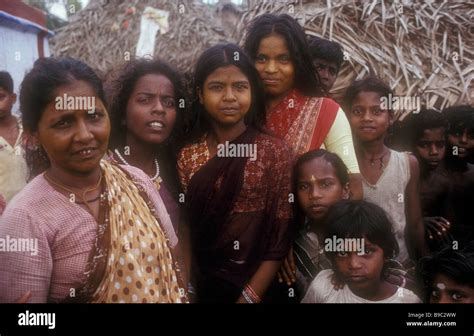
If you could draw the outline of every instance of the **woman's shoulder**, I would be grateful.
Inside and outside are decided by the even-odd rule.
[[[206,135],[203,135],[198,141],[194,142],[190,142],[184,145],[179,151],[177,157],[178,162],[178,166],[182,166],[185,162],[191,160],[195,160],[202,161],[202,160],[207,161],[208,157],[208,153],[206,141]],[[201,158],[200,160],[197,158]]]
[[[177,158],[177,165],[178,169],[181,173],[186,172],[185,174],[191,174],[191,171],[201,166],[206,163],[209,159],[209,152],[206,141],[206,136],[204,136],[198,141],[193,143],[189,143],[184,146],[179,152]]]
[[[178,152],[178,156],[182,153],[186,153],[197,149],[207,144],[206,143],[207,133],[206,133],[204,134],[198,138],[194,138],[194,140],[185,142]]]
[[[340,107],[340,104],[333,99],[329,97],[318,97],[316,98],[321,99],[322,102],[323,103],[321,104],[334,106],[338,108]]]
[[[134,166],[122,164],[119,163],[114,160],[108,160],[106,159],[101,162],[101,167],[104,169],[118,169],[126,174],[127,179],[129,179],[135,184],[140,186],[148,192],[152,192],[157,191],[150,177],[143,171],[139,168]]]
[[[284,146],[285,144],[285,142],[271,134],[271,133],[265,130],[258,132],[258,133],[256,137],[255,142],[266,142],[270,144],[272,144],[276,146]]]
[[[9,207],[29,209],[34,209],[36,205],[40,203],[44,203],[46,198],[45,195],[50,195],[50,192],[54,190],[45,179],[43,175],[44,174],[40,174],[27,183],[23,189],[14,196],[8,204]]]
[[[127,173],[133,184],[137,187],[139,191],[143,192],[142,196],[146,196],[145,202],[156,209],[158,216],[160,217],[163,228],[166,232],[170,241],[171,246],[175,246],[177,242],[177,238],[174,231],[167,209],[159,192],[151,178],[144,172],[140,169],[136,167],[128,165],[118,165],[118,167]]]
[[[331,98],[327,97],[317,96],[312,96],[307,98],[316,103],[317,103],[316,106],[319,106],[320,110],[327,111],[333,111],[337,114],[335,115],[338,116],[342,113],[345,117],[345,114],[340,105],[340,104]],[[320,101],[320,106],[319,104]]]
[[[118,167],[128,173],[131,178],[135,181],[140,183],[141,184],[146,184],[151,180],[149,176],[139,168],[130,165],[116,164]]]
[[[182,156],[194,151],[198,148],[199,148],[200,144],[201,143],[188,143],[182,147],[179,151],[178,153],[178,157],[182,157]]]
[[[285,155],[285,156],[290,154],[290,149],[288,145],[282,140],[268,133],[263,132],[259,132],[255,140],[257,147],[258,152],[264,151],[269,154],[278,155]]]
[[[30,226],[34,221],[39,226],[55,226],[50,220],[44,220],[44,218],[54,216],[54,211],[58,205],[58,200],[53,196],[57,194],[47,182],[41,173],[32,180],[18,193],[8,203],[4,213],[0,217],[0,226],[5,225],[8,227],[14,226],[25,227]]]
[[[149,196],[151,195],[158,194],[158,191],[152,179],[143,171],[139,168],[129,165],[125,165],[119,164],[117,166],[128,174],[128,175],[134,183],[142,188]]]

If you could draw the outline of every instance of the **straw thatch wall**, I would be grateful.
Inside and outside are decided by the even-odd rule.
[[[225,23],[232,16],[227,12],[224,21],[222,12],[196,1],[141,1],[134,0],[125,2],[108,0],[95,0],[73,18],[70,24],[60,30],[52,42],[53,55],[75,57],[83,60],[105,75],[117,64],[123,62],[125,53],[129,52],[133,56],[139,34],[140,16],[146,5],[170,11],[170,32],[157,36],[156,55],[173,64],[183,71],[189,73],[196,59],[204,49],[218,42],[227,41],[241,43],[247,22],[263,12],[287,13],[298,19],[307,29],[308,34],[320,36],[334,40],[343,45],[347,59],[333,90],[337,97],[354,78],[373,72],[383,78],[401,95],[419,95],[432,106],[438,109],[458,103],[474,103],[473,79],[474,75],[474,6],[473,2],[439,1],[358,1],[338,0],[293,2],[289,1],[248,1],[249,6],[234,14],[236,25]]]

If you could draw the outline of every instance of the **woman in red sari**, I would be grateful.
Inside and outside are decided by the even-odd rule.
[[[244,45],[244,49],[253,61],[264,85],[267,116],[266,126],[273,134],[287,143],[296,157],[311,150],[324,149],[339,155],[349,170],[349,180],[352,199],[362,199],[362,186],[361,177],[353,143],[351,129],[344,112],[336,102],[329,98],[323,97],[325,93],[319,77],[313,63],[303,27],[289,15],[264,14],[259,16],[250,24]],[[279,277],[280,281],[284,280],[289,285],[296,280],[296,270],[292,250],[284,262]]]
[[[360,172],[355,154],[350,126],[344,113],[338,104],[331,99],[323,97],[324,91],[314,67],[305,36],[304,30],[296,20],[287,15],[264,14],[256,18],[249,27],[244,47],[249,56],[253,59],[255,65],[263,82],[266,96],[267,118],[266,126],[278,137],[285,140],[296,156],[312,150],[322,148],[339,155],[349,169],[350,175],[352,198],[361,198],[362,189],[360,179]]]

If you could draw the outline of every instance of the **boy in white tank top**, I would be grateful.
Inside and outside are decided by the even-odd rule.
[[[369,76],[352,84],[346,92],[344,100],[345,110],[351,125],[356,153],[363,181],[363,198],[378,205],[386,211],[389,218],[392,223],[395,235],[400,246],[400,253],[397,260],[408,266],[410,259],[416,259],[427,253],[419,196],[419,166],[415,157],[406,153],[399,153],[388,148],[384,142],[389,128],[393,122],[393,113],[385,103],[392,95],[390,88],[378,78]]]

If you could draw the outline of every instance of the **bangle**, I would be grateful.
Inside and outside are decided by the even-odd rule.
[[[252,287],[248,284],[247,284],[244,289],[243,292],[244,293],[249,297],[252,302],[253,303],[257,303],[261,302],[261,301],[260,297],[256,294]]]
[[[246,302],[250,304],[253,304],[254,303],[250,297],[245,290],[245,288],[242,292],[242,295]]]

